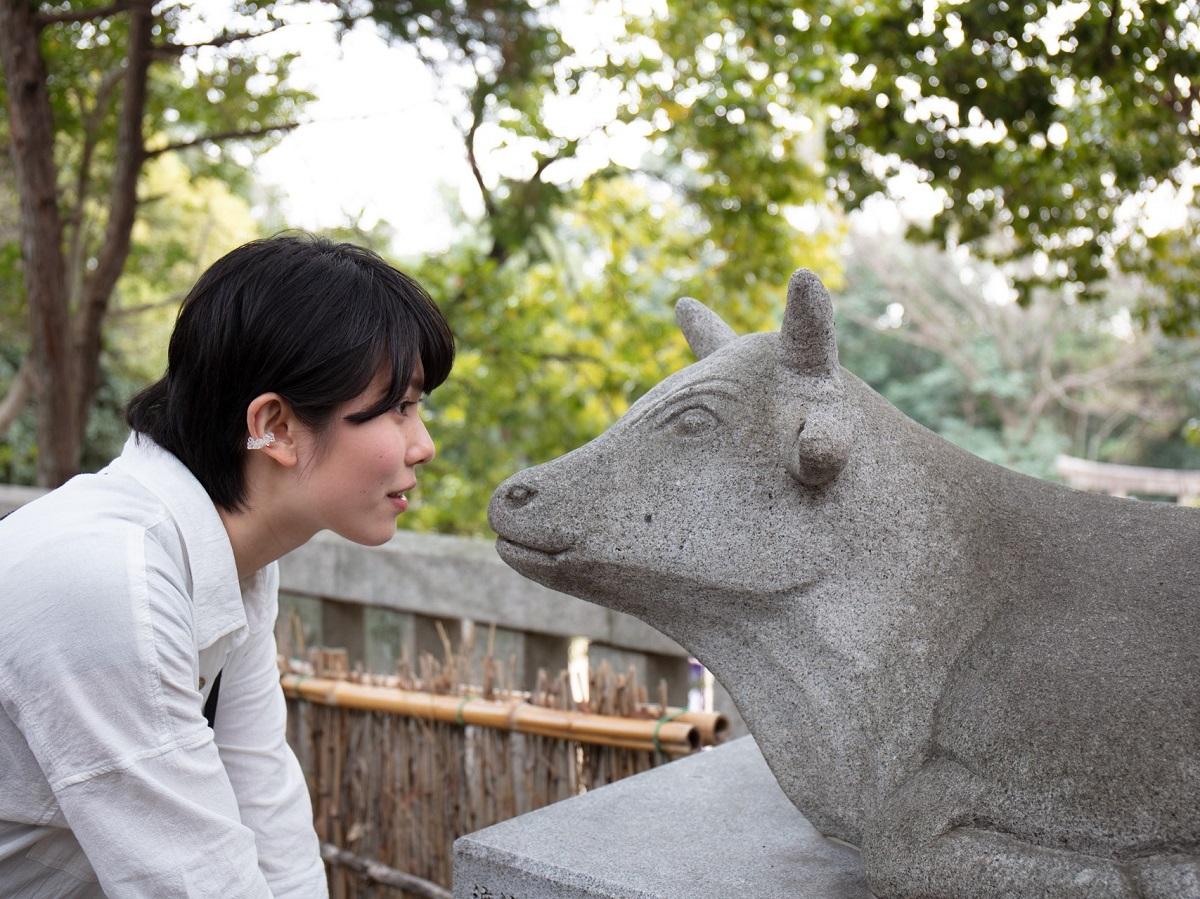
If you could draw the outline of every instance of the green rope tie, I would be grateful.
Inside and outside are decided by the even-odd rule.
[[[472,695],[464,695],[458,705],[456,711],[455,722],[458,726],[465,727],[466,723],[463,714],[463,710],[466,704],[470,701],[480,699],[480,697]]]
[[[666,723],[669,723],[687,712],[685,708],[671,714],[661,717],[657,722],[653,734],[654,753],[661,755],[665,754],[661,746],[659,735],[661,727]]]

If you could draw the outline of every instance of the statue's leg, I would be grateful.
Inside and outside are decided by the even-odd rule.
[[[1137,895],[1142,899],[1200,899],[1200,860],[1193,856],[1159,856],[1128,863],[1126,867],[1137,887]]]
[[[862,849],[870,889],[882,899],[1026,899],[1038,896],[1057,899],[1140,899],[1130,879],[1123,876],[1120,864],[1107,859],[1033,845],[995,827],[989,811],[990,786],[956,762],[943,759],[928,763],[898,789],[867,828]]]

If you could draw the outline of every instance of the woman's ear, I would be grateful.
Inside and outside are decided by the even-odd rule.
[[[296,441],[299,430],[298,423],[290,404],[279,393],[263,393],[254,398],[247,407],[246,422],[248,437],[247,448],[266,455],[279,464],[289,468],[298,463],[298,449]]]

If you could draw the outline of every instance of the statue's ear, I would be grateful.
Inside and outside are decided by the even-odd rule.
[[[689,297],[684,297],[677,301],[675,308],[676,320],[690,347],[698,359],[702,359],[732,340],[736,337],[734,331],[715,313],[698,301]]]
[[[797,481],[811,487],[821,486],[832,481],[843,469],[849,456],[853,431],[838,359],[832,305],[828,292],[814,273],[799,269],[789,280],[787,305],[779,339],[779,434],[785,467]]]

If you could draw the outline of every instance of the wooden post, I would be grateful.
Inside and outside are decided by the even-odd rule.
[[[524,643],[524,657],[522,667],[515,672],[514,678],[521,689],[532,690],[536,685],[539,668],[552,675],[568,667],[570,638],[534,633],[526,633]]]
[[[352,670],[357,665],[367,665],[365,606],[355,603],[346,603],[322,599],[322,645],[344,649],[348,652],[349,662]]]
[[[400,660],[406,657],[412,662],[416,656],[414,615],[374,606],[366,608],[364,619],[365,635],[365,671],[378,674],[395,674]]]

